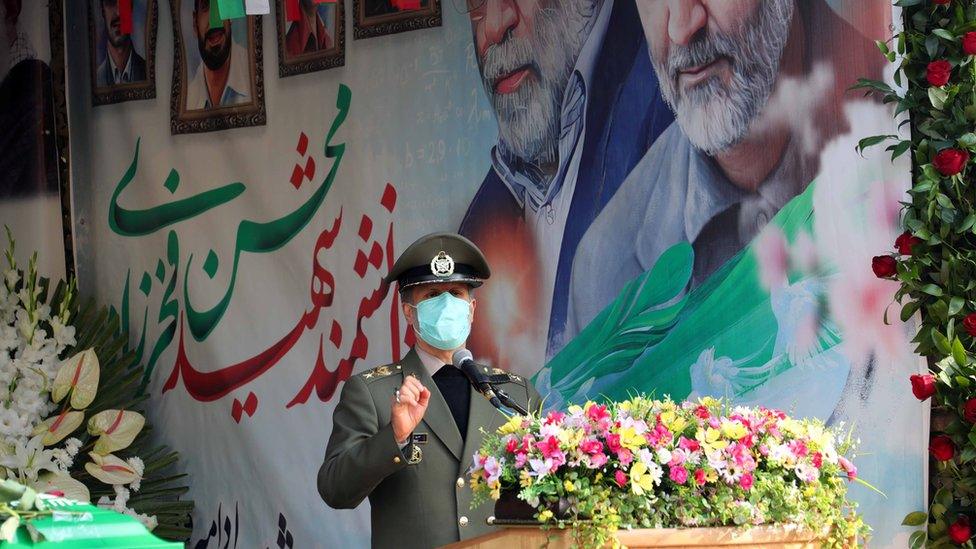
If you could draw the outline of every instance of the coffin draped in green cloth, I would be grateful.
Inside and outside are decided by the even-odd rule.
[[[175,549],[184,547],[181,543],[164,541],[152,535],[146,527],[134,518],[106,509],[64,498],[42,496],[53,513],[30,521],[45,538],[34,544],[25,528],[18,528],[14,543],[0,542],[0,548],[73,549],[121,548],[132,549]]]

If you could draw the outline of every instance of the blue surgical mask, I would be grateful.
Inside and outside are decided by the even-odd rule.
[[[471,304],[467,301],[445,292],[435,297],[424,300],[417,304],[415,308],[417,315],[417,326],[420,338],[435,348],[442,350],[453,350],[462,346],[470,333],[471,323]]]

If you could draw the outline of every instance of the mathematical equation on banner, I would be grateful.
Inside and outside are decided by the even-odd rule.
[[[272,220],[243,219],[238,223],[228,286],[214,306],[206,309],[194,305],[189,287],[203,274],[213,280],[222,262],[213,249],[195,270],[193,254],[181,250],[178,226],[181,222],[217,209],[247,192],[246,184],[235,182],[144,209],[128,209],[119,205],[119,198],[136,177],[141,144],[137,142],[133,160],[116,187],[109,208],[109,226],[120,236],[135,238],[168,229],[166,251],[158,258],[154,275],[143,273],[138,288],[147,300],[135,349],[136,359],[147,363],[142,388],[146,387],[164,351],[176,342],[176,359],[162,389],[163,394],[182,386],[191,397],[200,402],[213,402],[252,383],[278,365],[305,333],[320,329],[317,357],[303,386],[298,388],[286,408],[306,403],[313,394],[323,403],[332,399],[339,384],[351,375],[357,361],[366,358],[370,343],[362,324],[380,311],[391,289],[382,278],[394,264],[394,215],[398,191],[388,182],[378,200],[388,218],[379,223],[364,212],[351,227],[342,209],[329,226],[320,230],[311,253],[312,265],[307,308],[284,334],[271,345],[243,361],[214,368],[198,369],[188,357],[187,346],[204,342],[222,320],[235,295],[240,259],[244,254],[268,254],[281,248],[311,224],[334,183],[345,152],[346,143],[332,143],[350,109],[351,91],[340,85],[336,105],[338,112],[325,138],[324,155],[329,170],[308,199],[284,215]],[[327,268],[325,260],[341,234],[349,234],[358,248],[355,262],[349,267],[360,281],[377,278],[380,282],[361,297],[354,323],[345,326],[333,317],[327,331],[329,344],[338,352],[351,331],[351,349],[329,369],[325,344],[323,311],[332,307],[337,284],[335,274]],[[318,170],[306,133],[300,133],[295,149],[298,157],[287,182],[297,190],[314,181]],[[414,336],[409,327],[401,334],[398,297],[394,292],[388,311],[390,326],[390,346],[393,360],[400,359],[401,344],[412,345]],[[257,413],[258,398],[252,391],[242,401],[235,398],[230,411],[236,423]],[[121,325],[134,328],[130,317],[131,269],[126,275],[121,302]],[[178,191],[181,176],[174,168],[162,185],[173,195]],[[151,321],[159,335],[152,341],[147,341]],[[159,301],[157,315],[149,315],[156,295]],[[182,273],[182,289],[177,287]]]

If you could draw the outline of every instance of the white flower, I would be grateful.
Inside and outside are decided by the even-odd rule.
[[[672,453],[665,448],[659,448],[656,453],[658,462],[662,464],[668,464],[672,459]]]

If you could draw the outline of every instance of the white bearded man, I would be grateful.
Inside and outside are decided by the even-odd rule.
[[[617,294],[626,283],[651,268],[663,252],[679,242],[691,242],[695,254],[691,288],[701,285],[711,274],[742,250],[788,201],[800,194],[817,174],[819,149],[828,139],[848,129],[842,110],[845,92],[858,76],[877,77],[880,64],[870,66],[874,45],[834,13],[826,1],[766,0],[638,0],[637,4],[662,94],[676,115],[676,123],[663,133],[628,177],[581,241],[572,270],[568,335],[577,335]]]

